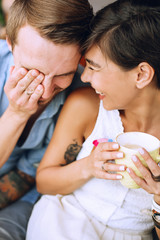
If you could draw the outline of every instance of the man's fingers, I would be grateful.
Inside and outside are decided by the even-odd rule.
[[[38,77],[39,72],[36,70],[32,70],[28,72],[24,77],[25,78],[23,78],[17,83],[18,91],[22,93],[22,91],[23,93],[26,89],[31,83],[34,79]]]
[[[39,84],[43,81],[44,77],[44,76],[41,72],[29,85],[25,90],[26,94],[27,92],[32,93],[28,95],[30,95],[35,91]]]
[[[29,101],[29,102],[33,104],[37,103],[39,99],[42,95],[44,90],[42,85],[41,84],[39,85],[38,86],[35,90],[33,94],[31,94]]]
[[[25,75],[26,75],[28,71],[26,69],[22,68],[18,69],[18,70],[14,68],[16,67],[11,67],[10,71],[10,75],[8,80],[6,84],[6,88],[8,89],[12,89],[16,87],[17,83],[22,79],[23,79]]]

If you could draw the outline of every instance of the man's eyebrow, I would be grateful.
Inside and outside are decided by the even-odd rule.
[[[58,77],[65,76],[72,75],[76,73],[76,71],[71,71],[66,73],[54,75],[54,77]]]
[[[100,68],[102,67],[98,64],[91,60],[86,58],[86,62],[87,62],[93,66],[99,68]]]
[[[54,75],[54,77],[58,77],[65,76],[72,75],[76,73],[76,70],[74,70],[66,73]],[[22,66],[24,68],[28,70],[29,71],[33,69],[35,69],[37,68],[33,68]],[[37,69],[39,72],[43,73],[45,75],[47,74]]]

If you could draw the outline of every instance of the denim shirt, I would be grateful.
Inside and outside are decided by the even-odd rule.
[[[50,141],[55,127],[56,121],[62,106],[63,105],[67,95],[70,91],[76,88],[84,85],[80,80],[80,73],[82,73],[83,69],[79,67],[78,69],[79,73],[77,72],[74,77],[73,81],[70,87],[66,90],[58,94],[49,104],[41,114],[34,124],[25,142],[21,145],[16,145],[12,153],[7,161],[0,170],[0,176],[6,173],[10,170],[14,168],[15,166],[20,170],[34,177],[36,173],[36,166],[41,160],[48,145]],[[4,113],[9,103],[6,95],[4,91],[4,86],[9,76],[9,72],[10,68],[14,63],[12,54],[9,50],[5,40],[0,40],[0,117]],[[32,197],[30,196],[28,200],[32,202]]]

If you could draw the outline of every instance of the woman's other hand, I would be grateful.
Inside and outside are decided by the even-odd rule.
[[[132,178],[138,185],[149,193],[155,195],[154,197],[156,202],[159,204],[160,204],[160,165],[155,162],[147,151],[143,148],[139,150],[139,152],[145,161],[148,167],[148,168],[143,165],[138,157],[134,155],[132,158],[133,161],[135,165],[139,170],[141,173],[143,177],[143,178],[138,177],[131,168],[127,169],[128,172]]]

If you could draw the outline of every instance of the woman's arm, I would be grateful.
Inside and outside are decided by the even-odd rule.
[[[94,90],[85,87],[84,89],[78,90],[71,94],[64,105],[60,115],[51,141],[41,162],[37,171],[37,190],[43,194],[49,194],[53,195],[58,194],[68,194],[81,186],[93,177],[109,179],[117,179],[117,175],[108,173],[101,168],[103,162],[109,159],[114,159],[116,155],[116,151],[118,147],[114,148],[115,144],[110,142],[110,143],[99,144],[99,145],[89,156],[77,161],[73,161],[76,157],[76,155],[80,149],[84,141],[91,133],[94,127],[98,113],[99,107],[99,99]],[[119,170],[119,166],[115,170]],[[105,150],[111,150],[108,152]]]
[[[70,95],[66,101],[57,122],[53,136],[44,156],[38,168],[37,173],[37,185],[38,191],[44,194],[58,194],[56,193],[66,194],[81,186],[83,184],[89,179],[86,173],[86,167],[83,165],[87,164],[85,159],[78,161],[74,161],[77,155],[81,148],[82,144],[84,140],[91,132],[94,126],[98,112],[99,104],[99,100],[96,95],[94,90],[90,88],[83,88],[77,90]]]

